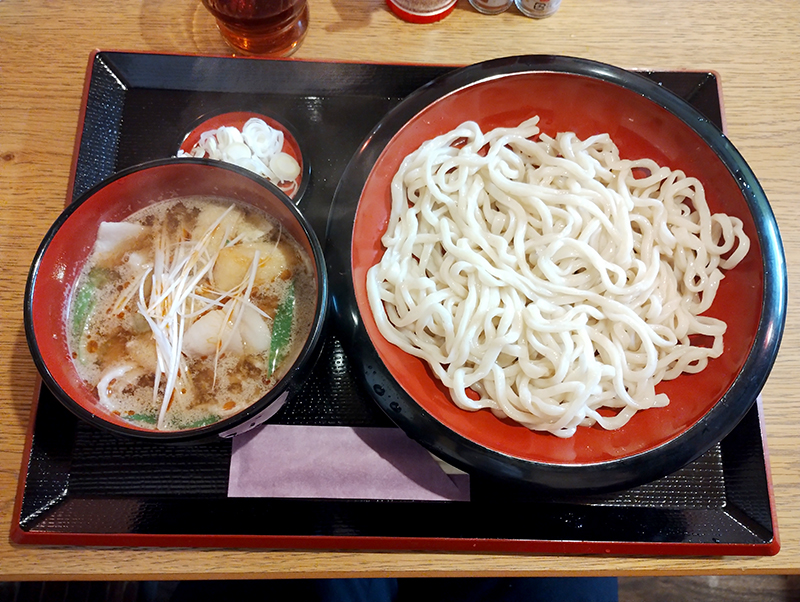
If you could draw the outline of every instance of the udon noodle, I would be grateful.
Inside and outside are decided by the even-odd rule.
[[[724,271],[737,265],[748,251],[749,241],[738,218],[709,211],[701,181],[648,159],[626,160],[607,133],[582,139],[567,131],[550,138],[539,130],[537,117],[516,126],[484,132],[472,121],[425,143],[403,161],[391,184],[392,206],[381,260],[367,272],[367,289],[370,306],[382,336],[404,351],[425,360],[459,407],[469,411],[485,408],[535,430],[570,438],[579,426],[622,427],[637,411],[668,405],[667,396],[654,390],[659,381],[703,370],[710,359],[721,355],[726,322],[702,314],[711,306]]]

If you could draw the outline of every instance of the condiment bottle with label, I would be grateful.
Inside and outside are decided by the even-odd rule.
[[[407,21],[414,23],[430,23],[441,20],[450,14],[453,10],[456,4],[457,0],[387,0],[387,4],[394,14]]]
[[[556,12],[560,6],[561,0],[515,0],[517,8],[526,16],[533,18],[545,18],[550,16]]]
[[[469,0],[471,5],[479,12],[490,15],[499,14],[505,11],[513,4],[514,0]]]

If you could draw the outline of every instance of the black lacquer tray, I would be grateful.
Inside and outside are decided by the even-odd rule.
[[[77,420],[42,386],[36,391],[11,536],[15,542],[32,544],[196,546],[325,549],[402,549],[539,553],[689,555],[772,555],[780,549],[758,402],[734,431],[705,455],[676,473],[631,490],[587,497],[551,498],[472,475],[470,502],[232,498],[227,497],[231,446],[229,439],[182,448],[120,439]],[[330,205],[339,179],[354,151],[386,112],[407,95],[452,67],[265,60],[110,52],[96,52],[90,59],[68,200],[73,199],[114,171],[151,159],[174,155],[184,135],[202,116],[243,109],[282,117],[295,129],[305,160],[311,164],[311,182],[298,203],[323,241]],[[295,425],[394,427],[362,388],[330,323],[319,363],[300,394],[284,406],[272,422]],[[721,128],[723,117],[716,74],[703,72],[648,72],[644,75],[676,92]]]

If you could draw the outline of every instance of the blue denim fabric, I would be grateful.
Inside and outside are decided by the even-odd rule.
[[[611,577],[554,578],[529,578],[393,579],[389,578],[363,579],[276,580],[232,582],[178,582],[169,593],[142,602],[219,602],[227,600],[268,602],[272,601],[333,602],[424,602],[428,600],[441,602],[618,602],[618,579]]]

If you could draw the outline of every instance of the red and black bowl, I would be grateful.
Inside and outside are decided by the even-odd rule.
[[[260,119],[270,127],[281,132],[284,138],[282,150],[293,158],[300,165],[300,172],[294,181],[286,182],[280,182],[275,184],[297,204],[301,202],[310,181],[310,163],[304,158],[295,129],[285,119],[272,116],[266,114],[247,111],[235,111],[202,116],[181,141],[179,150],[189,154],[199,142],[202,135],[206,132],[224,127],[233,127],[241,131],[250,119]]]
[[[434,453],[462,469],[552,493],[586,493],[625,489],[670,474],[709,450],[735,427],[756,401],[776,358],[784,325],[787,299],[785,259],[776,220],[756,176],[725,135],[687,102],[643,76],[630,71],[587,60],[554,56],[522,56],[493,60],[459,69],[440,77],[403,100],[371,132],[349,164],[336,191],[329,221],[327,252],[334,317],[351,358],[373,398],[400,427]],[[423,142],[472,119],[485,130],[501,126],[515,126],[537,114],[540,129],[550,135],[569,130],[581,138],[608,132],[626,159],[650,158],[661,164],[697,177],[703,182],[711,210],[739,216],[752,245],[745,260],[724,276],[716,301],[708,313],[728,322],[724,353],[703,371],[660,383],[656,391],[669,394],[670,405],[637,413],[629,423],[615,431],[583,426],[568,440],[496,418],[489,410],[470,412],[458,408],[424,362],[387,342],[379,333],[366,298],[366,271],[383,257],[382,239],[390,212],[390,182],[403,159]]]
[[[220,162],[203,159],[186,158],[156,160],[118,172],[85,193],[65,209],[47,232],[34,258],[28,277],[24,302],[24,323],[28,345],[44,383],[59,401],[80,418],[116,434],[161,442],[192,442],[220,436],[232,436],[267,421],[299,388],[314,362],[327,313],[328,281],[325,260],[317,236],[290,198],[266,180],[247,170]],[[267,213],[294,237],[311,261],[315,282],[314,317],[298,355],[284,375],[267,394],[239,412],[210,425],[180,430],[152,430],[120,418],[99,405],[96,391],[78,375],[72,360],[67,338],[68,309],[75,283],[92,251],[100,222],[119,221],[150,204],[190,196],[211,196],[254,207]]]

